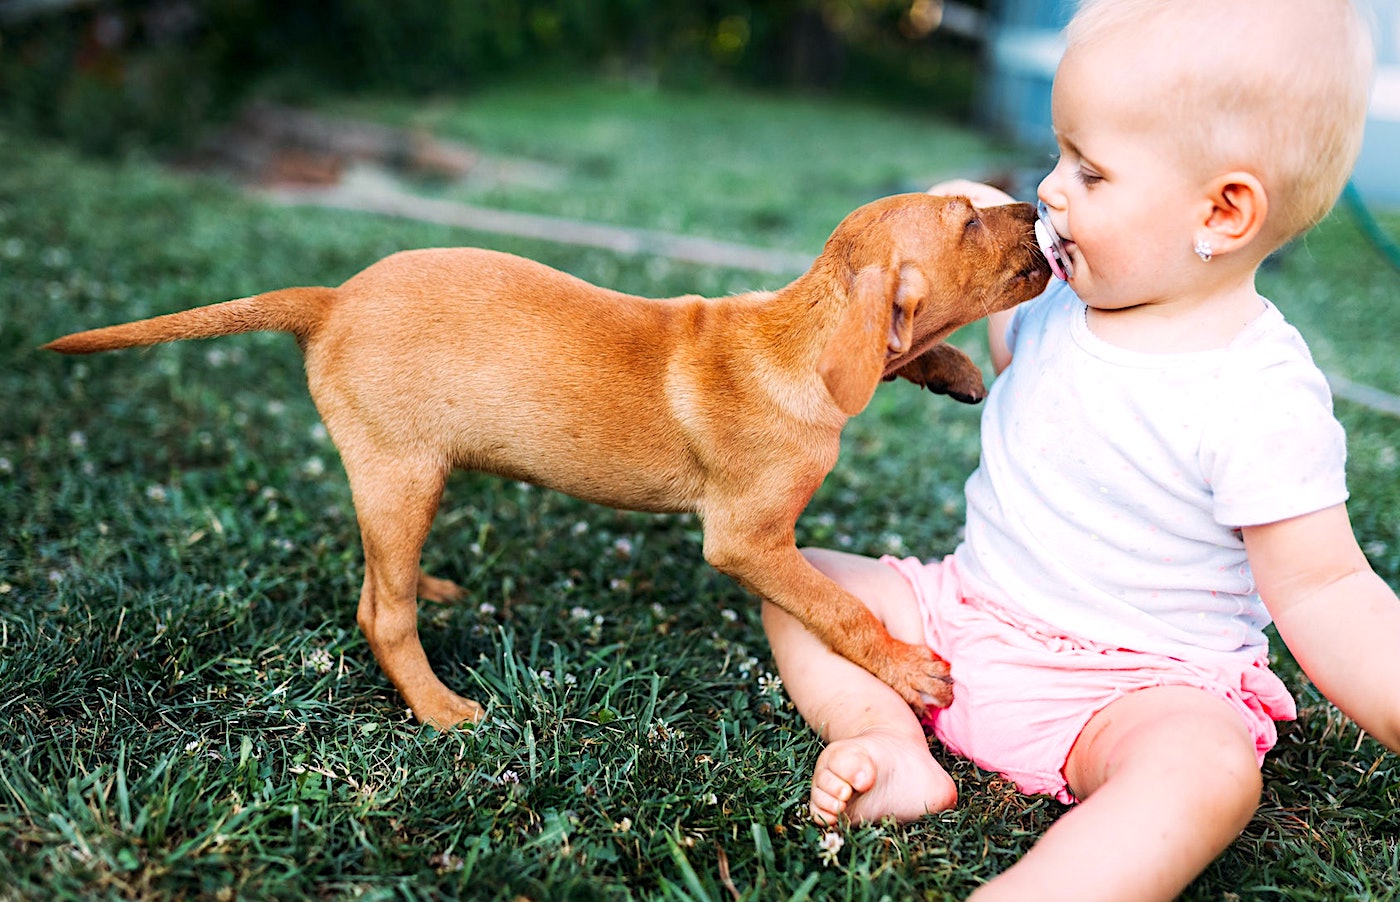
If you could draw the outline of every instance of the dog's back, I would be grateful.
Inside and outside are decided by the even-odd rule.
[[[338,446],[367,440],[385,451],[397,444],[429,450],[453,467],[484,471],[553,488],[584,499],[641,510],[688,510],[701,490],[686,428],[671,402],[679,365],[698,298],[651,300],[603,289],[542,264],[508,254],[473,248],[445,248],[402,252],[378,262],[339,287],[332,310],[305,348],[310,390]]]

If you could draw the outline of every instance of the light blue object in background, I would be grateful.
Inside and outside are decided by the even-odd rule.
[[[986,36],[986,71],[979,104],[984,126],[1024,146],[1052,153],[1055,149],[1050,112],[1050,98],[1054,69],[1063,50],[1062,30],[1077,6],[1075,0],[993,0]],[[1354,186],[1367,203],[1382,206],[1400,206],[1400,0],[1356,0],[1376,25],[1377,77],[1367,122],[1365,142],[1353,176]]]
[[[1364,145],[1353,176],[1357,190],[1368,203],[1389,206],[1400,206],[1400,3],[1395,0],[1363,0],[1363,7],[1370,7],[1376,25],[1377,77],[1372,96]]]

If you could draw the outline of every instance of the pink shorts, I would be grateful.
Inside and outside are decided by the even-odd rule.
[[[1259,762],[1278,739],[1274,721],[1296,718],[1295,704],[1282,682],[1268,668],[1266,658],[1231,667],[1184,661],[1162,655],[1105,647],[1057,633],[1054,628],[1009,612],[981,599],[965,597],[953,557],[930,563],[886,556],[881,560],[899,571],[913,587],[923,613],[927,645],[950,662],[955,701],[947,709],[931,709],[924,724],[948,750],[1013,781],[1023,793],[1052,795],[1064,803],[1075,802],[1063,772],[1071,748],[1090,719],[1115,700],[1139,689],[1161,686],[1190,686],[1202,689],[1234,706],[1253,736]]]

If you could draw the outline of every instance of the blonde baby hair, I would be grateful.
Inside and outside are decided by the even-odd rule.
[[[1102,41],[1131,40],[1144,59],[1180,57],[1162,68],[1171,74],[1154,95],[1141,98],[1143,106],[1171,123],[1173,138],[1187,157],[1224,171],[1242,169],[1261,179],[1268,197],[1269,211],[1261,238],[1267,252],[1311,227],[1328,213],[1349,177],[1362,143],[1374,55],[1369,28],[1351,0],[1084,0],[1066,31],[1067,54]]]

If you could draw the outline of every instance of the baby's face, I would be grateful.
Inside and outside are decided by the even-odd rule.
[[[1184,164],[1169,112],[1144,99],[1155,95],[1150,80],[1162,77],[1158,68],[1109,43],[1071,50],[1062,62],[1054,83],[1053,114],[1060,154],[1056,167],[1041,183],[1038,193],[1067,255],[1069,282],[1089,306],[1110,309],[1147,303],[1182,289],[1182,278],[1191,276],[1190,264],[1201,265],[1191,251],[1202,194],[1198,170]]]

